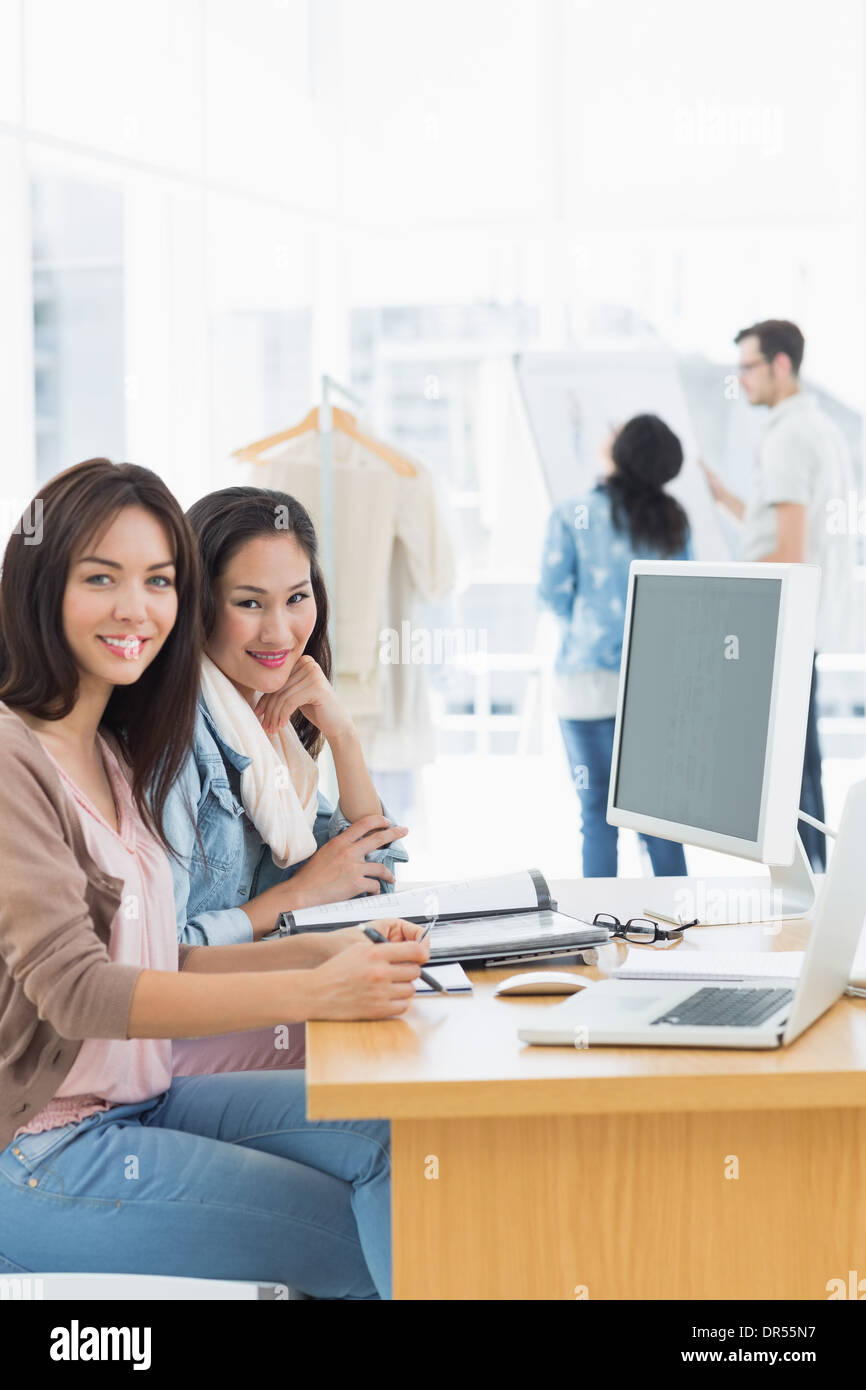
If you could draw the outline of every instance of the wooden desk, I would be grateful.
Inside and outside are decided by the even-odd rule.
[[[826,1299],[828,1279],[866,1276],[866,1001],[845,997],[790,1047],[769,1052],[706,1049],[530,1047],[519,1042],[516,1030],[525,1013],[560,1001],[493,998],[493,986],[513,970],[473,971],[474,996],[420,999],[402,1019],[373,1023],[316,1023],[307,1028],[308,1112],[311,1118],[386,1117],[392,1123],[394,1296],[399,1299]],[[646,897],[648,880],[581,880],[551,885],[563,909],[590,919],[597,909],[638,916]],[[695,928],[688,936],[693,949],[803,949],[806,925],[787,922],[778,935],[761,926]],[[706,880],[707,889],[750,880]]]

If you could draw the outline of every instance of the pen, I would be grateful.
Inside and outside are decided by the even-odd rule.
[[[420,972],[420,977],[422,981],[430,986],[434,991],[439,992],[447,993],[445,987],[429,973],[422,969]],[[371,941],[379,943],[386,942],[387,938],[380,933],[373,927],[368,926],[363,928],[364,933]]]

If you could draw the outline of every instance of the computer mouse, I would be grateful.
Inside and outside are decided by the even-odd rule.
[[[571,994],[589,985],[591,981],[573,973],[539,970],[509,977],[502,981],[495,991],[496,995],[516,995]]]

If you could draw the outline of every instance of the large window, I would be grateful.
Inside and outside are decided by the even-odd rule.
[[[124,351],[123,196],[116,186],[85,182],[48,173],[35,173],[32,182],[33,333],[35,390],[36,474],[40,484],[64,467],[96,454],[121,459],[125,449]]]
[[[323,373],[354,387],[369,402],[371,427],[429,467],[449,518],[459,569],[455,592],[413,620],[466,635],[463,653],[430,669],[440,760],[416,780],[412,874],[440,876],[535,860],[552,873],[574,871],[579,843],[576,804],[550,699],[551,633],[537,618],[534,589],[549,500],[512,372],[513,353],[662,344],[682,362],[696,436],[734,489],[747,487],[757,414],[724,395],[738,327],[771,314],[799,319],[807,337],[806,373],[850,438],[862,489],[862,413],[866,404],[866,180],[864,176],[864,11],[860,0],[834,0],[832,25],[782,0],[732,0],[712,25],[694,0],[649,7],[634,0],[442,0],[437,9],[410,0],[39,0],[0,2],[0,367],[5,384],[2,501],[91,454],[131,459],[159,471],[183,503],[250,475],[230,457],[244,443],[297,422],[319,398]],[[864,756],[864,664],[824,658],[821,713],[830,820]],[[630,841],[623,871],[639,862]]]

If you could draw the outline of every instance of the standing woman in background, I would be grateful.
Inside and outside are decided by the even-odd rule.
[[[555,666],[555,705],[581,809],[584,877],[614,877],[617,873],[618,828],[607,823],[606,816],[630,562],[634,559],[691,560],[692,556],[687,515],[679,503],[662,489],[680,472],[684,454],[679,439],[659,417],[647,414],[633,417],[606,441],[603,451],[606,475],[591,491],[557,507],[551,516],[545,541],[539,597],[561,620],[561,643]],[[642,834],[655,875],[684,875],[687,869],[681,844]]]

